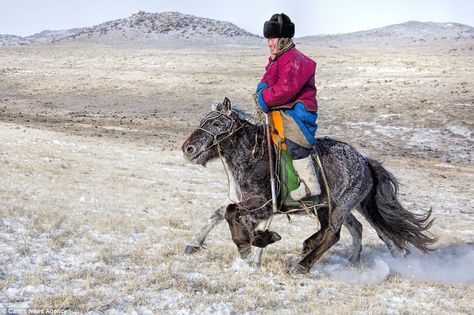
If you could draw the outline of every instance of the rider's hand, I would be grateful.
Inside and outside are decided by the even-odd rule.
[[[256,103],[261,110],[266,113],[269,113],[271,109],[270,108],[264,101],[262,93],[263,93],[264,89],[261,89],[259,92],[254,94],[254,96]]]
[[[262,82],[259,82],[256,89],[256,93],[259,93],[260,91],[269,87],[268,84],[264,83],[266,82],[260,81]]]

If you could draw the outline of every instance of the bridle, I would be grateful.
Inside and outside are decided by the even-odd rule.
[[[205,148],[203,152],[207,151],[217,145],[219,153],[220,155],[220,143],[227,139],[233,135],[239,130],[245,127],[245,123],[238,127],[239,128],[234,128],[235,120],[230,115],[226,114],[221,111],[211,111],[207,116],[203,118],[198,128],[197,129],[202,131],[210,135],[213,139],[212,143],[207,147]],[[204,128],[203,128],[206,123],[211,120],[215,120],[221,116],[231,121],[228,128],[218,133],[214,133]],[[219,137],[223,135],[227,135],[220,138]]]
[[[237,128],[234,128],[236,120],[229,114],[224,113],[224,111],[212,111],[202,119],[197,130],[200,130],[210,135],[213,139],[212,143],[201,152],[198,154],[201,154],[217,146],[217,151],[224,168],[230,186],[230,179],[228,171],[221,152],[220,143],[232,136],[249,123],[245,122]],[[222,116],[230,121],[229,126],[224,130],[218,133],[214,133],[204,128],[204,125],[210,121],[218,118]],[[246,214],[257,211],[269,205],[272,201],[272,199],[268,200],[259,207],[252,209],[247,209],[241,206],[239,201],[234,201],[229,197],[230,200],[239,205],[247,212]],[[323,180],[330,199],[330,191],[318,154],[317,157],[317,161],[319,166],[323,173]],[[252,155],[255,160],[261,160],[263,156],[258,157],[254,156],[258,146],[257,139],[257,135],[256,133],[254,148],[252,151]],[[301,209],[294,209],[296,210],[282,212],[278,210],[273,214],[282,213],[286,214],[290,223],[292,222],[289,214],[293,212],[297,212]],[[302,204],[302,208],[310,215],[310,209]],[[329,202],[329,213],[332,213],[332,206]],[[314,208],[313,213],[314,215]]]
[[[201,152],[198,154],[201,154],[209,150],[214,147],[217,147],[217,151],[220,159],[224,167],[228,181],[230,186],[230,175],[228,172],[227,167],[221,152],[220,143],[227,139],[236,133],[241,129],[245,127],[249,123],[245,122],[237,128],[234,128],[235,120],[230,115],[225,113],[222,111],[211,111],[207,116],[202,119],[200,124],[197,130],[200,130],[208,134],[213,137],[212,143]],[[229,127],[222,131],[218,133],[214,133],[202,127],[211,120],[217,119],[222,116],[230,120]],[[256,133],[254,147],[252,151],[252,157],[256,160],[261,160],[263,157],[263,153],[261,157],[256,157],[255,154],[258,145],[257,140],[257,135]],[[249,213],[263,208],[270,204],[271,199],[256,209],[245,209]],[[241,203],[238,201],[233,201],[229,196],[228,198],[237,204]],[[223,135],[225,135],[224,137],[218,138]]]

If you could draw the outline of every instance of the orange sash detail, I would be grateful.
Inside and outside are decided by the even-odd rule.
[[[284,132],[282,115],[280,111],[272,111],[269,113],[272,125],[272,139],[274,143],[278,146],[282,146],[281,147],[285,152],[286,150],[286,146],[284,142],[285,139]]]

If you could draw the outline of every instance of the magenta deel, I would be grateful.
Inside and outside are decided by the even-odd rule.
[[[275,60],[269,58],[269,62],[266,68],[266,72],[261,80],[270,87],[262,91],[263,99],[268,106],[273,109],[287,109],[292,108],[297,101],[303,102],[308,111],[317,111],[316,88],[315,84],[316,62],[305,55],[295,48],[293,48],[284,53]]]

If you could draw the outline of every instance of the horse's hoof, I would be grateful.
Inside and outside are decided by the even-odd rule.
[[[202,248],[198,246],[188,245],[187,245],[185,249],[185,253],[187,254],[191,254],[195,253],[201,249]]]
[[[354,265],[360,265],[360,255],[356,256],[352,256],[348,259],[351,264]]]
[[[305,274],[309,272],[309,269],[299,264],[294,264],[296,265],[291,266],[288,273],[296,275],[299,274]]]
[[[253,240],[252,245],[256,246],[257,247],[263,248],[270,244],[274,243],[277,241],[281,240],[281,236],[276,232],[266,230],[264,231],[258,231],[254,232],[255,239]]]
[[[251,246],[244,246],[239,248],[238,248],[241,260],[248,260],[249,257],[251,253]]]
[[[244,260],[246,262],[248,266],[254,269],[259,269],[261,267],[261,263],[250,258],[250,257],[246,257],[248,258]]]

